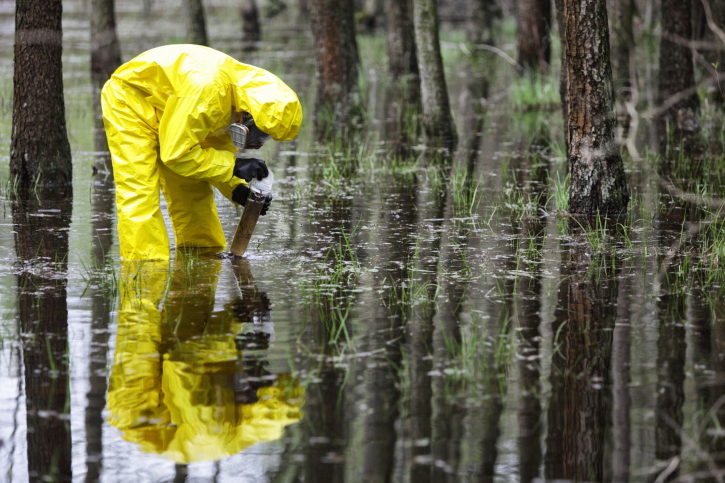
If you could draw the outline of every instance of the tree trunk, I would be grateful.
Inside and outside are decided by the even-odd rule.
[[[599,0],[563,0],[564,42],[564,53],[566,60],[566,71],[568,120],[567,125],[568,167],[570,176],[569,197],[569,212],[589,215],[597,213],[619,214],[626,212],[629,196],[622,159],[615,141],[616,121],[609,55],[609,43],[606,4]]]
[[[451,114],[440,48],[437,12],[437,0],[413,0],[414,10],[414,25],[416,43],[420,72],[422,102],[424,117],[424,126],[429,139],[435,144],[447,147],[452,151],[457,143],[457,134],[455,124]]]
[[[466,31],[467,41],[473,45],[480,44],[493,44],[493,24],[494,19],[500,16],[500,12],[496,4],[495,0],[466,0]]]
[[[412,17],[412,5],[410,0],[385,0],[385,8],[387,35],[387,50],[390,74],[397,80],[409,74],[417,76],[419,72],[416,52],[414,32]]]
[[[692,39],[691,10],[691,0],[662,0],[662,10],[659,64],[659,101],[663,108],[666,107],[663,117],[667,119],[676,119],[678,111],[682,109],[691,109],[695,110],[699,108],[699,100],[696,89],[691,48],[684,44]]]
[[[324,131],[333,125],[347,124],[357,108],[359,103],[356,98],[358,75],[358,50],[355,35],[353,4],[352,0],[309,0],[312,30],[315,38],[317,63],[316,73],[317,79],[316,125]]]
[[[548,71],[550,60],[550,51],[551,0],[519,0],[518,32],[517,30],[519,63],[526,69],[537,69],[542,75]]]
[[[62,7],[61,0],[48,0],[44,2],[29,0],[16,0],[15,37],[13,120],[10,161],[11,175],[21,188],[36,186],[57,189],[68,195],[72,192],[72,167],[71,152],[66,129],[62,73],[62,28],[61,23]]]
[[[241,12],[243,23],[243,40],[245,43],[250,42],[258,42],[261,38],[261,29],[259,19],[259,15],[256,0],[242,0]]]
[[[114,7],[114,0],[92,0],[91,9],[91,77],[93,93],[92,97],[94,117],[94,143],[96,152],[108,152],[107,140],[103,123],[100,100],[100,93],[104,84],[121,64],[121,54],[117,34]],[[103,156],[104,164],[96,167],[97,172],[101,171],[105,175],[111,172],[110,156]]]
[[[183,6],[186,14],[187,28],[186,41],[191,44],[204,45],[204,46],[208,45],[208,41],[204,10],[202,0],[183,0]]]
[[[631,100],[631,88],[633,81],[630,69],[631,57],[634,51],[633,16],[635,12],[634,0],[609,0],[610,15],[609,15],[611,38],[610,38],[613,81],[617,97],[626,101]]]

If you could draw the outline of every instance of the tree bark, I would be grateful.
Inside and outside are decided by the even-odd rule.
[[[96,152],[108,152],[107,140],[102,119],[100,93],[104,84],[121,64],[121,53],[116,28],[114,0],[92,0],[91,7],[91,77],[93,93],[92,97],[94,118],[94,143]],[[104,175],[111,173],[110,156],[104,156],[102,166],[96,166],[96,171],[102,171]]]
[[[609,8],[610,12],[609,19],[611,35],[610,39],[613,80],[616,96],[626,101],[631,100],[631,87],[634,83],[630,69],[630,65],[635,47],[633,29],[633,17],[635,13],[634,0],[609,0]]]
[[[629,196],[623,164],[615,139],[616,120],[609,53],[609,42],[606,4],[599,0],[563,0],[564,54],[566,59],[568,168],[570,176],[569,197],[569,212],[580,214],[617,214],[626,212]]]
[[[358,107],[357,92],[358,70],[358,50],[355,35],[353,4],[352,0],[309,0],[312,31],[315,38],[317,65],[317,83],[316,122],[318,129],[326,130],[333,125],[347,124]]]
[[[692,39],[692,31],[691,0],[662,0],[662,10],[659,64],[659,103],[672,103],[662,116],[667,119],[676,119],[678,111],[682,109],[691,109],[695,110],[699,108],[699,100],[697,96],[691,48],[684,44]]]
[[[541,74],[545,74],[548,70],[551,55],[550,40],[551,10],[551,0],[519,0],[519,7],[518,26],[517,33],[519,62],[525,69],[537,69]]]
[[[204,46],[208,45],[208,39],[205,19],[205,15],[202,0],[183,0],[183,6],[186,14],[187,26],[186,41],[191,44],[204,45]]]
[[[62,8],[61,0],[50,0],[43,2],[28,0],[16,0],[15,35],[13,122],[10,161],[11,175],[21,188],[36,187],[54,188],[68,196],[72,191],[72,165],[71,152],[66,129],[62,73],[62,28],[61,24]]]
[[[418,66],[412,16],[412,5],[410,0],[385,0],[385,9],[387,33],[386,41],[389,71],[393,78],[397,80],[407,75],[418,75],[419,71]]]
[[[457,142],[457,134],[455,124],[451,114],[440,48],[437,12],[437,0],[413,0],[415,36],[420,72],[422,102],[424,117],[424,126],[428,137],[434,144],[448,147],[452,152]]]
[[[258,42],[261,38],[261,29],[259,19],[259,14],[256,2],[255,0],[242,0],[241,12],[243,23],[243,38],[244,42]]]

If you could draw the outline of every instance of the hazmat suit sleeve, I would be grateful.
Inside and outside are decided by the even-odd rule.
[[[218,95],[209,96],[201,94],[197,96],[170,96],[167,100],[166,106],[159,125],[160,156],[163,163],[179,175],[210,182],[218,186],[228,184],[232,181],[235,158],[233,152],[200,145],[214,129],[221,119],[229,119],[231,106],[225,109]]]

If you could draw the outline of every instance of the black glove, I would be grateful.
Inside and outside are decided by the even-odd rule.
[[[267,212],[269,208],[273,198],[272,194],[271,193],[266,196],[261,212],[260,210],[260,215],[262,216],[266,215]]]
[[[255,177],[260,180],[268,176],[269,171],[264,161],[260,159],[252,158],[236,158],[233,175],[248,182],[250,182]]]
[[[247,201],[249,196],[250,190],[249,186],[244,184],[240,184],[232,191],[232,200],[237,203],[243,206],[245,205]]]
[[[238,203],[243,206],[245,205],[248,199],[250,190],[249,186],[243,184],[239,184],[233,191],[232,196],[232,200]],[[272,194],[269,194],[265,199],[260,215],[263,216],[267,213],[273,198]]]

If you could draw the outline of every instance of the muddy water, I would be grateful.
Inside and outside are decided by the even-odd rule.
[[[562,138],[559,112],[523,113],[510,109],[509,90],[514,74],[503,60],[492,59],[487,80],[469,70],[466,56],[454,42],[444,44],[454,109],[463,143],[451,166],[437,164],[416,151],[387,162],[382,154],[395,145],[399,92],[384,78],[381,38],[361,38],[365,102],[371,115],[355,149],[315,145],[311,121],[296,142],[265,146],[263,155],[280,179],[271,212],[260,220],[245,261],[219,258],[214,250],[177,250],[170,264],[119,262],[111,182],[92,170],[98,158],[94,145],[85,3],[64,2],[66,101],[75,168],[73,200],[52,202],[15,198],[3,191],[0,241],[0,481],[37,479],[88,481],[526,481],[538,480],[638,481],[714,477],[723,469],[723,302],[712,270],[697,268],[698,245],[686,233],[702,211],[669,195],[657,183],[651,157],[627,162],[635,200],[629,217],[599,230],[553,215],[556,173],[566,173],[561,159],[541,146]],[[267,40],[256,53],[242,53],[235,9],[219,1],[209,3],[212,46],[279,73],[300,95],[310,115],[314,99],[313,60],[309,37],[291,10],[267,23]],[[148,47],[181,40],[177,4],[156,0],[145,13],[144,2],[119,2],[119,27],[125,60]],[[13,2],[0,2],[1,143],[6,147],[0,174],[7,179],[12,87]],[[221,198],[217,206],[230,241],[241,213]],[[641,153],[661,149],[654,132],[642,127],[636,143]],[[474,99],[489,97],[485,109],[472,109]]]

